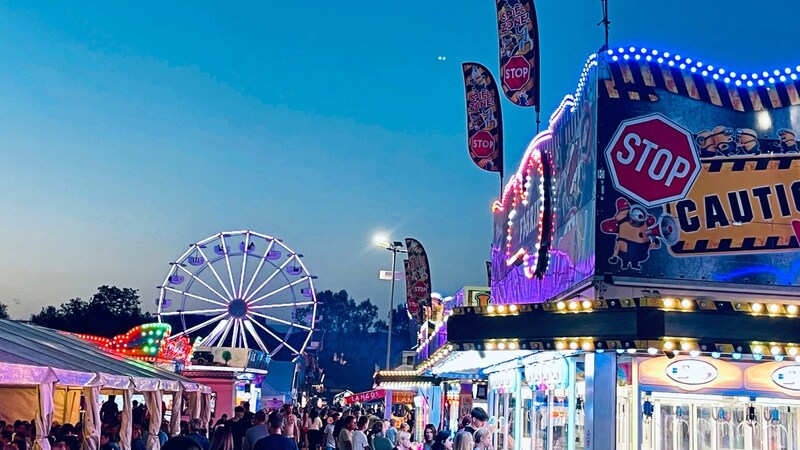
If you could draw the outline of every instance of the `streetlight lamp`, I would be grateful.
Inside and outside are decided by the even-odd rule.
[[[403,243],[399,241],[390,241],[386,236],[378,235],[373,238],[374,244],[392,252],[391,284],[390,291],[390,306],[388,320],[387,347],[386,354],[386,370],[390,370],[391,347],[394,301],[394,294],[397,253],[408,253],[403,247]]]

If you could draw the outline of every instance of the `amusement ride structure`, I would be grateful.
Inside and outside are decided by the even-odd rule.
[[[311,275],[302,260],[303,255],[291,249],[281,239],[249,230],[220,232],[190,245],[188,250],[173,262],[159,290],[160,294],[156,300],[158,321],[172,323],[176,331],[166,339],[176,339],[189,335],[201,337],[200,345],[210,347],[257,348],[272,356],[284,349],[299,355],[309,343],[316,318],[317,306],[314,281],[317,277]]]

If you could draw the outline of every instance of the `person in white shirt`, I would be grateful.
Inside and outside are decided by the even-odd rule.
[[[322,420],[320,419],[319,414],[316,410],[312,410],[308,418],[308,423],[306,433],[309,450],[318,450],[322,442],[323,433],[322,428]]]
[[[365,433],[369,420],[369,416],[361,416],[358,420],[356,430],[354,430],[352,438],[352,450],[362,450],[369,449],[370,445]]]
[[[354,432],[356,428],[356,420],[354,416],[348,415],[343,419],[344,426],[339,434],[338,441],[338,450],[354,450],[352,438]]]
[[[335,413],[331,416],[332,420],[326,426],[324,430],[325,440],[325,450],[336,450],[336,438],[334,435],[335,428],[335,424],[339,417],[339,413]]]

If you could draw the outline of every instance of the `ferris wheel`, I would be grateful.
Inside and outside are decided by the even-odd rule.
[[[156,300],[158,321],[180,322],[175,332],[169,339],[187,335],[201,336],[201,345],[208,346],[249,348],[253,345],[272,356],[285,348],[296,354],[302,353],[312,336],[317,310],[314,281],[317,277],[311,275],[301,260],[303,256],[285,245],[281,239],[248,230],[217,233],[189,246],[188,250],[173,262],[161,286],[159,296]]]

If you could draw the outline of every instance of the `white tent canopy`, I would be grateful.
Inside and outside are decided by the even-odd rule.
[[[210,388],[174,373],[163,370],[146,363],[107,352],[75,336],[49,329],[0,319],[0,359],[4,369],[0,375],[0,418],[12,421],[18,419],[36,421],[37,436],[47,436],[52,421],[75,416],[70,413],[78,410],[81,391],[89,402],[99,408],[99,392],[123,394],[125,410],[130,408],[131,393],[158,393],[152,398],[160,398],[164,392],[175,393],[175,401],[181,401],[182,392],[196,392],[205,397],[211,394]],[[84,423],[85,447],[99,448],[99,423],[87,419]],[[131,427],[129,414],[124,414],[121,433],[123,450],[128,448]],[[37,439],[38,448],[50,450],[45,439]],[[148,450],[159,448],[156,440],[155,445],[148,445]],[[149,406],[161,411],[160,404]]]

